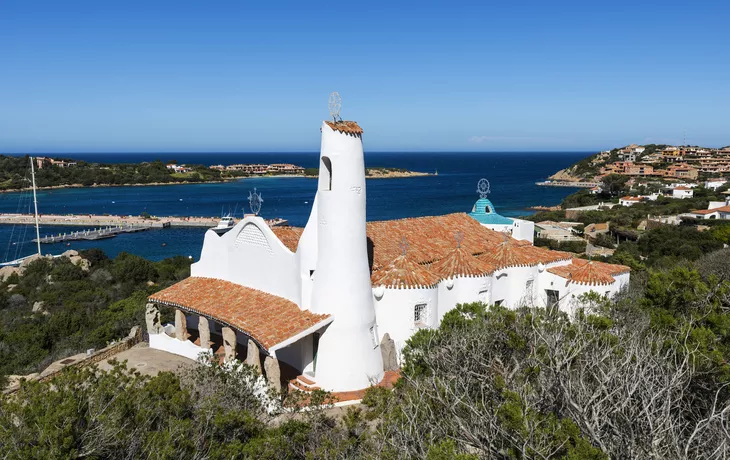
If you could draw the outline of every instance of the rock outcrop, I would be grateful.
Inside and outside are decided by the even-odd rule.
[[[264,361],[264,368],[269,386],[272,390],[278,393],[281,392],[281,376],[279,363],[277,359],[267,356]]]
[[[222,333],[224,349],[224,360],[227,362],[232,361],[236,359],[236,351],[237,345],[236,332],[232,328],[228,327],[222,327]]]
[[[390,338],[389,334],[387,332],[383,337],[380,344],[383,363],[383,367],[384,371],[393,371],[398,369],[397,353],[394,340]]]
[[[248,342],[246,363],[256,368],[258,374],[261,374],[261,368],[262,370],[261,364],[258,346],[256,344],[253,340],[249,339]]]
[[[146,306],[145,318],[146,322],[147,330],[149,334],[160,334],[163,330],[160,317],[160,313],[156,305],[152,303],[147,303]]]

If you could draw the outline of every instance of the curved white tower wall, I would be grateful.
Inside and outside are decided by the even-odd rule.
[[[318,255],[313,287],[311,308],[313,312],[334,315],[334,321],[323,331],[319,340],[314,378],[318,386],[333,391],[345,391],[365,388],[383,379],[382,357],[378,345],[367,252],[365,174],[364,159],[361,135],[336,131],[323,122],[317,204],[318,221],[317,225]]]
[[[394,288],[385,288],[381,286],[381,289],[374,289],[374,302],[378,326],[378,337],[380,341],[386,333],[394,340],[399,357],[406,342],[416,331],[422,327],[434,328],[439,326],[438,303],[438,286],[428,287],[415,287],[398,289]],[[423,305],[425,320],[418,324],[415,320],[415,310],[417,305]]]

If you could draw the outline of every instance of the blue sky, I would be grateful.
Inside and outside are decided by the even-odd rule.
[[[66,1],[0,0],[0,152],[245,151],[305,151],[319,148],[319,122],[328,117],[327,96],[335,90],[343,96],[343,118],[357,120],[364,129],[367,150],[430,151],[594,150],[632,143],[681,143],[685,128],[688,143],[715,146],[730,144],[730,36],[727,31],[728,2],[564,2],[395,2],[111,1]]]

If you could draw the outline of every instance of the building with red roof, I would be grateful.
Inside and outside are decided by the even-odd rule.
[[[147,323],[151,347],[194,358],[204,353],[219,353],[227,360],[240,359],[263,370],[274,388],[291,378],[296,389],[319,387],[334,392],[354,392],[380,381],[400,364],[399,355],[407,339],[420,329],[438,327],[443,316],[460,304],[477,301],[514,308],[521,306],[554,306],[572,314],[582,294],[591,291],[613,296],[628,283],[629,267],[581,260],[568,253],[535,247],[527,240],[484,226],[484,216],[462,213],[366,223],[365,208],[366,193],[362,144],[363,131],[356,122],[323,122],[319,180],[310,218],[304,228],[271,226],[255,214],[247,216],[227,232],[206,231],[200,260],[192,265],[190,277],[149,297]],[[159,306],[175,308],[175,325],[161,325]]]

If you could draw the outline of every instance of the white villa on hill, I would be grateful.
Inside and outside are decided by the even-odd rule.
[[[398,367],[398,354],[408,338],[421,328],[437,327],[445,314],[461,303],[479,301],[514,308],[521,305],[554,306],[571,313],[579,295],[592,291],[611,297],[629,281],[629,267],[577,259],[569,253],[547,250],[482,225],[500,225],[520,234],[512,221],[464,213],[366,223],[366,182],[361,128],[353,121],[324,122],[321,126],[320,175],[310,217],[305,227],[269,227],[261,217],[249,216],[221,236],[210,229],[205,235],[200,261],[192,265],[191,277],[150,297],[147,314],[150,346],[195,359],[200,353],[222,350],[226,359],[245,356],[247,363],[260,366],[262,356],[267,377],[305,389],[318,388],[336,392],[351,392],[366,388]],[[161,304],[175,309],[175,327],[160,325],[158,308]],[[477,202],[474,213],[486,212],[487,202]]]

